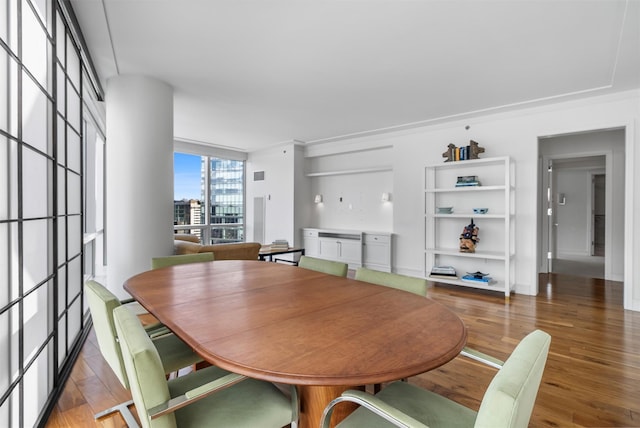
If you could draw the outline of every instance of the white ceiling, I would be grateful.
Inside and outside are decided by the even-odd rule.
[[[424,124],[496,110],[640,87],[640,0],[450,0],[446,1],[424,0],[71,0],[102,83],[116,74],[140,74],[160,79],[175,87],[175,137],[246,150],[253,150],[287,141],[318,142],[345,135]]]

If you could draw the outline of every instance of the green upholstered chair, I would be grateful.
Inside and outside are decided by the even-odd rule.
[[[147,337],[153,337],[153,343],[161,357],[164,374],[175,372],[182,368],[190,366],[203,360],[193,350],[178,338],[168,329],[161,324],[155,324],[146,328],[142,326],[138,318],[112,293],[98,282],[90,280],[85,283],[85,294],[87,298],[95,332],[101,354],[123,386],[129,390],[129,381],[127,377],[113,317],[113,309],[120,307],[132,314]],[[113,412],[120,412],[129,427],[138,427],[137,423],[128,407],[134,403],[129,401],[103,411],[95,415],[96,420]]]
[[[427,280],[420,278],[407,276],[393,273],[383,272],[361,267],[356,270],[355,279],[358,280],[374,284],[386,286],[414,293],[423,296],[427,296]]]
[[[329,426],[329,422],[334,406],[341,402],[346,401],[357,403],[361,406],[337,426],[341,428],[358,427],[376,428],[397,426],[414,428],[463,427],[506,428],[527,427],[532,412],[547,358],[551,337],[543,331],[536,330],[525,337],[518,345],[488,386],[483,398],[478,413],[472,410],[435,393],[404,382],[394,382],[374,396],[361,391],[347,391],[330,403],[325,410],[321,426],[325,428]]]
[[[160,257],[156,257],[152,258],[151,265],[152,263],[152,269],[156,269],[171,266],[182,264],[194,263],[201,262],[210,262],[214,260],[214,254],[210,252],[205,252],[203,253],[198,253],[178,255],[173,255]]]
[[[134,315],[123,307],[114,309],[114,319],[123,354],[127,375],[130,381],[133,400],[141,422],[144,428],[173,427],[280,427],[289,425],[296,426],[298,414],[298,401],[295,387],[291,387],[291,397],[287,397],[281,390],[271,383],[249,378],[212,366],[167,381],[158,352]]]
[[[345,263],[321,259],[316,258],[308,256],[301,256],[301,257],[298,263],[299,267],[338,276],[346,277],[348,270],[348,265]]]

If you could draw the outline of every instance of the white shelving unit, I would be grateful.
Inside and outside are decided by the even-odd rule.
[[[425,166],[425,277],[431,281],[502,292],[507,300],[515,285],[513,268],[515,229],[514,225],[513,190],[514,165],[508,157],[489,158],[442,163]],[[459,251],[459,239],[464,227],[470,223],[472,218],[479,229],[479,240],[474,253],[464,253]],[[457,278],[429,277],[433,266],[453,266],[457,274]],[[493,283],[470,282],[459,279],[467,273],[478,271],[486,273],[494,279]],[[458,176],[477,176],[480,186],[455,187]],[[437,207],[454,207],[451,214],[438,213]],[[488,208],[487,214],[475,214],[472,208]]]

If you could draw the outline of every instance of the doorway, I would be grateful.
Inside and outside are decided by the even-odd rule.
[[[538,222],[541,240],[539,273],[548,272],[618,281],[622,281],[624,276],[624,151],[625,129],[614,129],[544,137],[539,139],[541,170],[539,189],[540,206]]]
[[[593,202],[592,219],[592,248],[591,255],[593,256],[604,257],[605,249],[605,231],[606,209],[606,174],[592,174],[592,198]]]

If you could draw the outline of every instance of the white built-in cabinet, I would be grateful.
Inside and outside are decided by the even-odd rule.
[[[391,249],[392,233],[378,232],[309,228],[303,228],[303,241],[306,255],[319,258],[347,263],[351,269],[363,266],[372,269],[391,272]]]
[[[513,203],[514,205],[513,164],[508,157],[489,158],[441,163],[425,167],[425,276],[435,282],[492,290],[502,292],[508,299],[514,288],[514,271],[513,267],[515,230]],[[459,247],[460,236],[465,226],[470,223],[472,218],[479,229],[479,241],[474,253],[460,252]],[[465,273],[478,271],[489,274],[496,282],[487,284],[475,282],[471,283],[460,279]],[[433,266],[452,266],[456,270],[457,278],[430,277]],[[458,176],[477,176],[480,186],[456,187]],[[437,207],[453,207],[452,213],[440,213]],[[487,214],[475,214],[472,208],[488,208]]]

